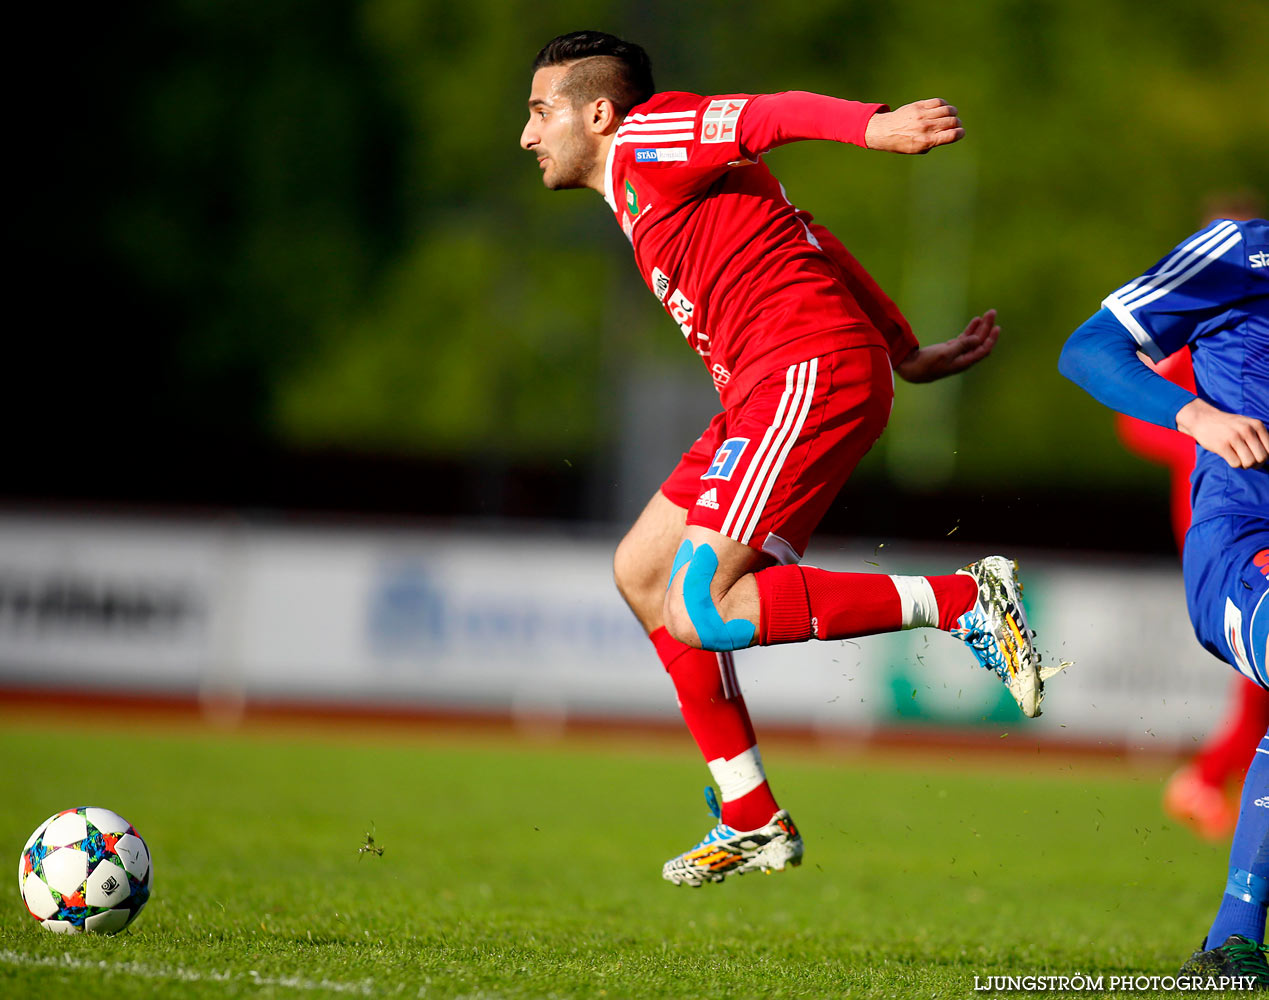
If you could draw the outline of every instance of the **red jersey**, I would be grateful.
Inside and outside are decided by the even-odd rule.
[[[761,377],[808,358],[851,346],[883,346],[895,365],[918,345],[905,318],[852,255],[807,213],[795,208],[759,156],[775,146],[798,139],[825,138],[862,145],[868,119],[885,105],[865,104],[801,93],[711,97],[672,92],[658,94],[632,110],[615,133],[605,168],[605,197],[632,245],[640,273],[705,363],[726,407],[740,401]]]

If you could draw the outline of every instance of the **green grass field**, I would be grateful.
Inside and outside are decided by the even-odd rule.
[[[806,863],[794,872],[746,877],[692,891],[660,880],[661,861],[691,845],[711,824],[700,793],[708,774],[687,741],[541,743],[333,731],[223,732],[48,717],[5,720],[0,735],[0,840],[9,854],[8,903],[0,909],[0,996],[182,997],[367,995],[439,997],[972,997],[976,975],[1173,973],[1204,932],[1223,885],[1225,848],[1206,846],[1162,819],[1158,803],[1163,772],[1002,754],[998,763],[948,752],[891,759],[767,746],[768,772],[807,840]],[[150,845],[156,870],[152,900],[135,925],[116,938],[57,936],[39,928],[21,905],[14,872],[25,837],[49,813],[74,805],[106,805],[130,819]],[[382,857],[357,853],[372,823]]]

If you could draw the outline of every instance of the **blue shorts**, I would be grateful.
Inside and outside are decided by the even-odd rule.
[[[1203,646],[1261,686],[1269,689],[1269,558],[1269,519],[1244,515],[1227,515],[1206,519],[1192,526],[1186,536],[1183,559],[1187,604],[1196,635]]]

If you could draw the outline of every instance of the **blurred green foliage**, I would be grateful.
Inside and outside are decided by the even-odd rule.
[[[894,104],[939,95],[959,106],[969,134],[961,145],[908,159],[816,142],[781,148],[768,158],[794,200],[832,228],[919,323],[923,340],[951,337],[972,313],[996,305],[1005,331],[999,349],[943,403],[955,417],[953,477],[965,481],[1122,482],[1142,474],[1115,443],[1108,415],[1055,373],[1060,343],[1109,290],[1150,264],[1200,224],[1204,197],[1232,189],[1269,190],[1269,106],[1263,96],[1269,5],[1242,2],[990,0],[972,2],[816,0],[728,5],[600,0],[539,5],[516,0],[328,0],[324,3],[173,0],[163,5],[124,7],[74,54],[93,92],[79,98],[79,128],[53,142],[57,177],[35,185],[18,218],[48,233],[32,253],[38,267],[93,270],[132,311],[134,361],[151,373],[155,407],[172,420],[233,429],[292,447],[543,458],[594,453],[613,443],[619,380],[628,366],[700,366],[642,284],[605,206],[590,192],[546,193],[530,156],[517,148],[534,53],[550,36],[579,27],[603,27],[648,47],[661,88],[717,93],[803,89]]]

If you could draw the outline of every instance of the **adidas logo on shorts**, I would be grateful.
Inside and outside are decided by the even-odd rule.
[[[696,505],[703,506],[716,510],[720,507],[717,495],[717,488],[711,488],[701,495],[696,502]]]

